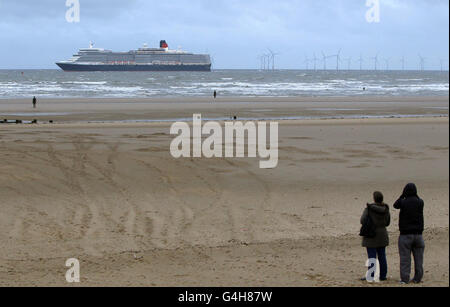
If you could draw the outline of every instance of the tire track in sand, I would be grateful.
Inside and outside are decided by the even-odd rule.
[[[97,223],[98,219],[98,211],[95,205],[90,202],[87,194],[81,183],[82,181],[77,179],[80,173],[84,173],[83,157],[75,153],[75,158],[72,158],[72,167],[67,166],[60,157],[64,157],[63,153],[58,153],[52,145],[51,143],[47,143],[47,153],[53,165],[62,173],[64,177],[62,180],[70,190],[70,194],[74,195],[73,202],[75,209],[68,209],[69,213],[69,217],[68,219],[75,228],[78,226],[80,234],[82,238],[82,247],[88,252],[92,254],[96,254],[98,253],[94,246],[89,242],[91,237],[99,228]]]
[[[177,205],[175,209],[165,210],[168,214],[164,216],[160,214],[154,217],[148,217],[151,221],[153,239],[161,238],[158,240],[152,242],[158,245],[164,244],[166,247],[172,245],[177,245],[186,243],[185,238],[189,236],[190,229],[195,219],[195,213],[190,207],[183,194],[183,192],[178,189],[172,178],[153,163],[151,163],[141,160],[134,160],[136,161],[155,173],[156,172],[169,191],[166,196],[166,198],[172,197],[177,200],[170,205]],[[163,158],[157,157],[160,159],[165,159]]]

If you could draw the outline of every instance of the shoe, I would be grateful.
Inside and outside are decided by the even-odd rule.
[[[413,280],[411,281],[415,284],[419,284],[422,282],[420,281]]]
[[[409,282],[399,281],[400,285],[407,285],[408,283]]]
[[[366,279],[368,278],[364,277],[359,280],[365,282],[366,282],[366,281],[370,283],[375,282],[377,281],[373,280],[370,281]],[[387,277],[386,279],[379,279],[380,282],[385,281],[387,281]]]

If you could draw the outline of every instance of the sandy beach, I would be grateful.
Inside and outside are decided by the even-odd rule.
[[[134,98],[130,99],[108,98],[100,99],[38,98],[38,109],[31,108],[31,99],[0,99],[0,120],[7,119],[14,119],[46,121],[52,120],[56,122],[105,122],[128,121],[150,121],[182,119],[191,119],[194,113],[201,113],[204,118],[219,119],[227,119],[233,116],[246,119],[259,119],[263,118],[276,119],[346,118],[354,118],[377,116],[448,116],[449,106],[449,96],[415,97],[391,97],[363,96],[360,97],[220,97],[215,100],[211,97],[161,98]]]
[[[72,100],[62,99],[39,100],[37,110],[31,109],[31,100],[0,100],[0,117],[10,119],[39,119],[38,125],[0,124],[0,286],[65,286],[66,258],[78,258],[81,263],[81,286],[367,286],[360,279],[365,273],[366,251],[361,246],[359,218],[374,190],[383,191],[387,204],[392,205],[408,182],[415,182],[425,203],[426,246],[424,286],[449,286],[449,144],[448,97],[355,97],[349,98],[231,98],[153,99],[149,100],[129,99]],[[170,122],[140,122],[192,117],[192,113],[200,113],[206,118],[224,118],[235,115],[239,118],[271,118],[310,117],[314,119],[280,121],[278,168],[266,170],[258,168],[258,159],[241,158],[205,159],[174,159],[170,154]],[[391,207],[393,220],[389,228],[391,244],[388,249],[389,281],[381,285],[396,286],[399,279],[399,260],[397,248],[398,212]],[[323,117],[357,117],[362,115],[374,118],[319,119]],[[407,118],[414,114],[421,118]]]

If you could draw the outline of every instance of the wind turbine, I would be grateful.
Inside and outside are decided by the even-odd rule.
[[[339,71],[339,67],[340,57],[341,50],[340,48],[338,52],[336,55],[332,55],[329,57],[336,57],[336,70]]]
[[[378,55],[379,55],[377,52],[376,56],[371,58],[373,61],[374,59],[374,70],[377,71],[378,61]]]
[[[266,62],[267,56],[266,54],[262,54],[260,57],[261,61],[261,68],[262,70],[266,70]]]
[[[425,67],[425,61],[426,59],[419,54],[418,57],[419,55],[420,65],[420,70],[423,71],[424,71]]]
[[[258,56],[257,59],[259,60],[260,64],[260,70],[263,70],[263,57],[262,56]]]
[[[362,54],[361,53],[358,61],[360,64],[360,72],[362,70],[362,66],[363,60]]]
[[[405,56],[402,56],[401,61],[402,65],[402,69],[404,72],[405,68],[405,62],[406,64]]]
[[[274,65],[274,57],[271,57],[273,56],[269,53],[270,54],[266,54],[267,59],[268,63],[267,70],[270,70],[271,68],[271,64],[273,69]]]
[[[326,58],[329,58],[336,57],[336,70],[339,70],[339,66],[340,58],[341,49],[340,49],[337,54],[331,55]]]
[[[269,70],[270,66],[270,59],[271,59],[270,55],[266,54],[262,54],[261,57],[262,58],[262,62],[263,70]]]
[[[386,72],[387,71],[389,70],[389,66],[390,58],[386,58],[387,59],[384,59],[386,67],[385,65],[386,68]]]
[[[316,71],[316,63],[318,59],[319,58],[317,58],[315,53],[313,53],[313,59],[314,67],[314,71]]]
[[[445,60],[444,59],[440,59],[440,68],[442,73],[444,70],[444,64]]]
[[[276,53],[271,50],[272,49],[267,48],[270,54],[268,55],[270,59],[271,57],[272,63],[272,70],[275,70],[275,56],[279,55],[279,53]],[[269,68],[270,70],[270,66],[269,64]]]

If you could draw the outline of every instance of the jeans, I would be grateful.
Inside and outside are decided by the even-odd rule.
[[[411,265],[411,253],[414,257],[415,271],[415,275],[412,281],[419,283],[421,282],[424,274],[423,264],[425,244],[422,235],[400,235],[398,243],[399,250],[400,256],[400,268],[401,280],[406,283],[410,283]]]
[[[378,260],[380,264],[380,280],[386,280],[387,278],[388,268],[386,254],[386,248],[384,247],[382,248],[367,248],[368,258],[371,259],[378,259]],[[369,269],[372,268],[371,266]]]

